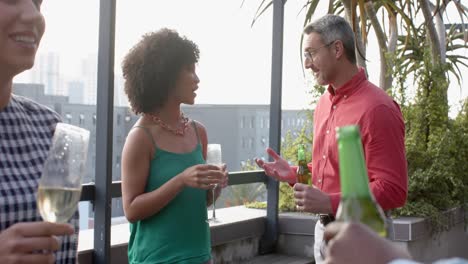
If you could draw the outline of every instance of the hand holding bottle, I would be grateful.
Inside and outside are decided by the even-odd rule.
[[[355,222],[346,223],[340,222],[335,222],[327,225],[324,235],[324,240],[329,242],[327,244],[325,263],[329,264],[338,263],[352,263],[371,264],[388,263],[395,259],[411,259],[411,257],[407,250],[401,248],[387,240],[378,236],[378,235],[366,226]]]
[[[296,209],[299,211],[303,211],[312,213],[316,213],[327,214],[332,212],[332,208],[330,199],[328,195],[315,187],[307,184],[296,183],[293,188],[294,190],[294,196],[296,204]]]
[[[383,237],[387,236],[386,224],[385,217],[381,208],[376,202],[369,187],[369,183],[360,134],[358,126],[345,126],[337,129],[341,192],[341,199],[337,214],[337,220],[345,222],[355,221],[365,224]]]
[[[298,162],[297,173],[296,172],[297,178],[297,182],[299,183],[311,185],[311,173],[308,167],[305,152],[305,148],[303,144],[300,144],[298,148],[297,158]]]

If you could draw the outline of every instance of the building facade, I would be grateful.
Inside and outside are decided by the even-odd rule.
[[[221,143],[222,149],[223,161],[227,164],[229,171],[240,171],[244,163],[257,157],[267,159],[266,149],[269,144],[269,105],[219,105],[199,104],[191,106],[183,106],[182,109],[185,115],[204,124],[207,130],[209,143]],[[34,84],[14,83],[13,88],[13,93],[27,97],[47,106],[62,116],[62,121],[74,125],[90,130],[90,138],[87,165],[88,171],[82,183],[94,182],[96,161],[96,118],[96,105],[71,103],[69,96],[57,96],[45,94],[43,84]],[[121,180],[121,155],[126,136],[139,117],[132,113],[130,107],[116,106],[114,110],[113,123],[113,181]],[[306,112],[299,110],[283,110],[281,126],[284,136],[286,131],[299,132],[307,121]],[[113,217],[123,216],[123,210],[120,199],[113,199],[112,206],[112,213]],[[84,220],[87,214],[92,218],[92,211],[89,207],[81,212]]]

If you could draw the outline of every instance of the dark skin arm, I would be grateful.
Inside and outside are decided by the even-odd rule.
[[[145,189],[151,160],[154,152],[154,149],[146,133],[141,129],[134,129],[129,134],[125,143],[122,158],[122,195],[124,211],[127,218],[130,222],[133,222],[145,219],[157,213],[176,197],[184,187],[190,187],[209,190],[213,184],[221,184],[227,175],[216,166],[207,164],[199,164],[188,168],[174,177],[159,188],[151,192],[145,193]]]

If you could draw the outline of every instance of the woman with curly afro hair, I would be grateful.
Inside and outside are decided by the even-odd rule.
[[[129,263],[211,263],[210,234],[206,207],[212,203],[211,187],[217,183],[221,188],[216,189],[216,198],[227,184],[227,173],[226,166],[217,166],[206,164],[207,132],[202,124],[185,116],[180,109],[181,104],[194,104],[199,81],[196,71],[196,64],[199,58],[199,50],[196,44],[185,37],[180,36],[176,31],[165,28],[145,35],[129,52],[124,59],[122,66],[125,80],[125,90],[133,111],[141,116],[127,136],[122,155],[122,195],[124,212],[130,223],[131,234],[128,249]]]

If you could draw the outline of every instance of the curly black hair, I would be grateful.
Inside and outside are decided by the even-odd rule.
[[[131,49],[125,57],[122,63],[123,74],[125,81],[124,90],[128,97],[132,109],[136,114],[143,113],[148,113],[159,110],[165,104],[172,89],[174,89],[176,82],[181,71],[184,67],[198,62],[199,56],[199,50],[197,45],[192,41],[180,35],[174,30],[164,28],[155,32],[151,32],[144,35],[140,41]]]

